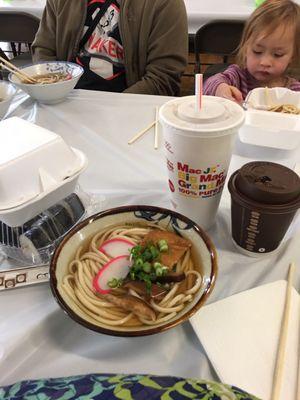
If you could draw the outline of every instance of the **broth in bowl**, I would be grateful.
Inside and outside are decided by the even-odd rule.
[[[27,84],[51,84],[66,81],[71,79],[73,75],[66,73],[50,73],[46,74],[40,75],[35,75],[30,78],[33,78],[35,82],[31,82],[27,80],[22,80],[22,83]]]
[[[129,206],[105,211],[83,222],[69,233],[56,251],[51,262],[50,272],[51,288],[58,302],[71,317],[84,326],[102,333],[120,336],[136,336],[152,334],[168,329],[184,321],[200,308],[213,288],[216,275],[216,255],[214,247],[204,232],[190,220],[170,210],[147,206]]]

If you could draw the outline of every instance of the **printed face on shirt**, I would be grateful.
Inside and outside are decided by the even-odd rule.
[[[251,75],[261,83],[270,84],[275,83],[273,84],[284,85],[281,81],[285,72],[293,57],[294,43],[294,29],[281,27],[276,29],[267,36],[263,35],[256,38],[253,42],[248,45],[246,53],[246,66]]]
[[[109,60],[116,65],[122,65],[124,62],[124,55],[123,48],[117,40],[112,35],[118,24],[119,16],[119,8],[113,3],[108,9],[106,13],[103,15],[91,36],[85,46],[85,49],[88,54],[100,57],[103,60]]]

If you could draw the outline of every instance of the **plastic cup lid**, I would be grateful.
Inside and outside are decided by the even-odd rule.
[[[245,164],[239,171],[236,177],[236,186],[240,193],[257,202],[268,204],[283,204],[297,199],[300,195],[300,177],[292,170],[280,164],[262,161],[256,161]]]
[[[212,96],[203,96],[201,110],[197,112],[195,105],[195,96],[177,98],[166,103],[160,108],[160,118],[164,123],[187,132],[186,134],[192,134],[202,136],[206,134],[218,136],[226,135],[228,131],[235,128],[239,128],[244,121],[245,113],[241,106],[234,102],[223,98]]]

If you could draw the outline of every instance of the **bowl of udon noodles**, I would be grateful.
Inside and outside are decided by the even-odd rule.
[[[181,324],[195,314],[205,302],[213,289],[217,273],[217,259],[215,247],[205,232],[187,217],[168,209],[151,206],[131,205],[108,209],[86,219],[71,230],[56,249],[50,263],[50,284],[53,295],[63,310],[76,322],[96,332],[109,335],[129,337],[156,334]]]
[[[39,62],[41,63],[26,66],[20,69],[20,72],[34,79],[34,83],[30,82],[25,79],[22,79],[22,75],[10,73],[8,77],[9,81],[25,92],[31,97],[41,103],[48,104],[54,104],[63,100],[75,86],[83,73],[83,69],[80,65],[70,62],[55,61],[51,62]]]
[[[8,110],[11,103],[13,97],[16,91],[15,87],[12,84],[8,83],[10,82],[0,81],[0,120],[4,117]]]

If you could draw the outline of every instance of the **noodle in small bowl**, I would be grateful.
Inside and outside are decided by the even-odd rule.
[[[72,229],[55,251],[50,264],[50,282],[52,292],[58,303],[67,314],[77,322],[85,327],[100,333],[116,336],[142,336],[154,334],[167,330],[189,319],[204,303],[213,289],[217,273],[217,262],[215,246],[201,228],[188,218],[171,210],[157,207],[136,205],[120,207],[104,211],[87,219]],[[121,279],[115,279],[118,261],[126,259],[124,268],[129,268],[129,273]],[[141,254],[148,257],[142,266],[138,265]],[[105,278],[107,270],[112,279]],[[150,275],[151,283],[147,282]],[[120,271],[124,274],[123,266]],[[140,275],[145,281],[141,282]]]
[[[75,86],[83,73],[83,68],[75,63],[58,61],[54,61],[52,62],[43,62],[21,68],[21,71],[38,81],[38,83],[28,83],[27,81],[23,81],[16,74],[10,73],[8,77],[9,81],[19,88],[23,90],[33,98],[41,103],[48,104],[54,104],[63,100]]]
[[[284,150],[293,150],[299,146],[300,142],[300,137],[299,133],[300,125],[300,92],[293,91],[289,89],[281,87],[266,88],[265,87],[256,88],[249,92],[243,105],[246,110],[246,115],[245,122],[239,131],[239,136],[242,143]]]

